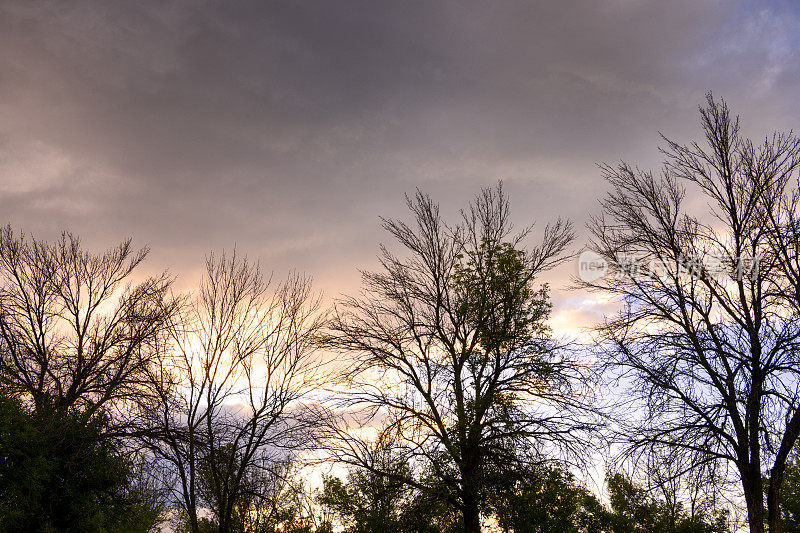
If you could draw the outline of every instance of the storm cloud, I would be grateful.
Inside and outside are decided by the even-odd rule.
[[[504,179],[519,224],[568,216],[581,228],[605,188],[595,164],[623,158],[649,168],[658,164],[658,131],[682,141],[697,136],[697,106],[711,89],[741,115],[746,133],[758,136],[795,127],[800,117],[800,10],[790,3],[613,0],[541,2],[3,2],[0,6],[0,222],[46,239],[70,228],[93,246],[107,246],[126,236],[154,248],[149,267],[191,277],[208,250],[237,247],[277,273],[294,268],[310,273],[328,294],[353,291],[358,281],[357,267],[371,267],[382,235],[378,216],[403,216],[403,194],[420,187],[442,201],[445,212],[453,214],[481,187]],[[586,309],[568,293],[556,297],[567,308]]]

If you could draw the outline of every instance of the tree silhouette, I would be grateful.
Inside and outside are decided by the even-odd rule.
[[[393,434],[404,457],[446,488],[442,495],[461,515],[465,532],[479,531],[482,496],[490,480],[486,475],[492,464],[521,462],[537,454],[518,454],[521,448],[575,450],[585,444],[589,425],[574,415],[586,405],[586,371],[554,343],[545,324],[550,308],[545,287],[535,287],[536,276],[564,261],[564,253],[573,236],[571,225],[560,220],[545,228],[543,241],[535,248],[524,247],[530,228],[513,235],[508,203],[501,186],[480,192],[455,226],[446,225],[430,197],[418,191],[408,202],[413,224],[384,219],[384,227],[407,254],[399,257],[382,246],[381,271],[363,273],[363,295],[339,301],[327,344],[352,356],[347,374],[348,404],[363,416],[379,416],[386,432]],[[338,458],[425,490],[418,478],[382,470],[364,459],[368,447],[355,441],[352,431],[342,430]]]
[[[312,292],[308,278],[293,274],[272,290],[256,265],[234,254],[231,258],[209,256],[200,290],[170,327],[172,344],[164,353],[159,368],[151,373],[149,403],[144,406],[140,417],[142,440],[149,450],[167,466],[167,470],[177,481],[175,500],[188,516],[189,528],[194,533],[199,530],[198,510],[205,506],[211,509],[219,532],[233,531],[235,519],[244,499],[253,499],[248,482],[286,463],[313,434],[312,410],[304,408],[301,399],[316,387],[318,362],[312,343],[324,317],[319,312],[319,300]]]
[[[609,263],[609,275],[582,285],[620,298],[625,308],[598,328],[611,363],[621,370],[644,409],[638,425],[627,436],[632,449],[665,448],[689,461],[689,468],[714,473],[717,480],[724,479],[729,468],[744,494],[751,532],[763,532],[765,519],[771,532],[779,531],[780,484],[788,454],[800,431],[800,358],[797,350],[800,339],[797,300],[798,233],[795,228],[791,183],[800,164],[800,141],[791,134],[774,134],[758,146],[740,136],[738,119],[731,118],[727,105],[708,96],[707,106],[699,111],[707,148],[695,143],[685,146],[666,140],[664,169],[658,177],[625,164],[602,167],[612,190],[602,202],[603,214],[591,221],[592,248]],[[768,513],[765,517],[762,477],[768,475]]]
[[[0,231],[0,382],[9,393],[30,400],[38,412],[77,411],[87,420],[100,413],[113,417],[109,432],[121,433],[127,419],[127,408],[138,400],[149,369],[164,342],[167,327],[177,308],[176,302],[169,297],[170,279],[165,275],[149,278],[135,284],[130,283],[133,273],[146,257],[149,249],[133,250],[130,239],[99,255],[83,250],[79,237],[65,232],[59,241],[50,243],[15,235],[9,225]]]

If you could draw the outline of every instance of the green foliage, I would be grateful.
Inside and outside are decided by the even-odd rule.
[[[608,478],[607,483],[611,508],[609,523],[611,533],[725,533],[729,531],[727,525],[727,512],[717,510],[712,517],[700,512],[691,517],[682,506],[678,504],[676,508],[671,508],[663,501],[656,499],[645,489],[635,484],[632,480],[620,473],[614,473]]]
[[[711,517],[700,512],[692,516],[680,505],[671,507],[621,473],[610,474],[607,481],[610,509],[606,508],[590,491],[578,484],[572,474],[557,467],[550,466],[512,476],[510,485],[492,495],[492,510],[502,530],[518,533],[728,533],[727,512],[715,511]]]
[[[484,516],[491,516],[501,531],[519,533],[729,533],[727,511],[691,514],[681,505],[671,506],[621,473],[608,474],[607,483],[609,507],[604,506],[594,494],[578,483],[572,474],[557,466],[540,466],[525,472],[503,472],[504,480],[495,479],[491,491],[484,494]],[[435,483],[428,479],[417,480],[421,488],[406,487],[380,479],[378,475],[363,471],[352,471],[346,481],[333,477],[326,477],[318,502],[333,514],[347,533],[443,533],[460,531],[459,515],[445,501],[449,491],[436,489]],[[786,527],[789,533],[797,530]]]
[[[334,476],[324,476],[322,492],[318,495],[318,503],[342,525],[346,533],[444,533],[457,530],[458,517],[446,503],[432,484],[428,490],[407,487],[404,483],[361,469],[351,469],[345,482]]]
[[[452,505],[449,505],[445,496],[452,494],[452,487],[447,487],[437,478],[430,476],[422,480],[422,488],[412,491],[405,509],[402,515],[403,533],[461,533],[461,516]]]
[[[387,430],[397,432],[401,447],[413,455],[422,475],[437,479],[430,485],[437,497],[459,513],[462,531],[479,532],[485,494],[492,490],[490,478],[497,464],[518,465],[517,450],[558,450],[568,454],[589,442],[591,394],[574,394],[578,390],[586,391],[593,375],[589,368],[570,358],[552,338],[545,320],[550,310],[546,287],[539,287],[537,276],[561,263],[574,236],[571,224],[560,220],[546,227],[540,246],[526,246],[531,227],[514,234],[507,199],[500,185],[482,190],[463,212],[461,223],[447,224],[440,216],[438,205],[420,191],[407,202],[415,223],[384,219],[384,226],[406,252],[398,256],[383,246],[380,272],[364,272],[365,289],[359,297],[345,298],[337,308],[325,344],[353,356],[353,367],[348,373],[349,403],[386,412]],[[341,447],[349,462],[380,472],[384,470],[367,465],[360,445]],[[428,486],[407,478],[405,485],[418,487],[426,499]]]
[[[476,250],[469,249],[458,256],[459,261],[456,265],[453,281],[461,298],[460,311],[470,325],[474,327],[483,351],[488,353],[516,348],[528,341],[547,333],[545,321],[550,310],[546,286],[539,290],[533,288],[534,271],[526,259],[524,251],[516,249],[510,242],[498,242],[484,238]]]
[[[254,528],[248,531],[256,533],[332,533],[333,529],[330,522],[321,514],[319,509],[315,504],[314,497],[317,491],[311,491],[302,481],[294,480],[277,494],[274,503],[275,514],[273,520],[265,520],[261,528]]]
[[[199,473],[197,480],[199,494],[211,511],[214,517],[204,519],[202,527],[215,531],[218,527],[218,519],[220,512],[220,508],[227,506],[232,498],[231,507],[230,528],[235,531],[244,531],[248,520],[248,510],[252,502],[245,496],[247,480],[238,481],[236,477],[240,456],[232,445],[228,444],[212,450],[214,455],[207,454],[198,461]]]
[[[606,531],[607,513],[595,496],[578,484],[570,473],[556,467],[543,467],[529,472],[515,475],[511,485],[493,495],[493,509],[499,526],[505,531],[513,531],[517,533],[598,533]]]
[[[401,529],[403,508],[406,502],[403,484],[366,471],[352,469],[349,474],[347,484],[337,477],[329,476],[324,477],[322,493],[318,497],[318,502],[345,526],[345,531],[349,533],[367,533],[372,532],[399,533]]]
[[[112,440],[101,439],[104,421],[98,418],[85,426],[78,415],[66,413],[32,414],[16,399],[0,394],[0,530],[7,532],[23,531],[30,532],[147,532],[158,519],[159,509],[150,498],[134,485],[131,466]]]
[[[795,450],[788,460],[781,487],[781,497],[780,512],[782,524],[782,531],[785,533],[800,533],[800,454]]]

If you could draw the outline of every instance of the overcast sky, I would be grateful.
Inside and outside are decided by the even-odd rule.
[[[278,274],[293,268],[309,273],[330,297],[358,286],[358,268],[373,267],[381,233],[378,216],[404,216],[403,194],[420,187],[440,200],[446,213],[456,213],[479,188],[504,180],[518,224],[566,216],[582,228],[606,187],[595,164],[623,159],[653,169],[658,162],[658,131],[683,142],[698,134],[697,106],[709,90],[728,101],[750,135],[797,128],[800,115],[800,9],[791,3],[614,0],[575,2],[547,2],[133,2],[0,2],[0,222],[48,240],[67,228],[81,235],[89,246],[99,249],[128,236],[153,248],[148,269],[169,269],[187,285],[194,282],[206,252],[236,247]],[[587,310],[581,295],[556,291],[556,307],[562,322]]]

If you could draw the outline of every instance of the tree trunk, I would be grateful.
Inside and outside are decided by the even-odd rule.
[[[749,455],[747,459],[746,474],[742,475],[742,479],[748,511],[748,520],[751,533],[763,533],[765,524],[764,517],[764,491],[761,467],[761,450],[760,445],[761,429],[760,420],[762,400],[763,377],[760,370],[760,361],[761,355],[760,342],[756,334],[751,331],[752,375],[752,389],[747,401],[747,419],[749,423],[748,447]]]
[[[470,491],[469,495],[465,494],[464,501],[463,513],[464,533],[480,533],[481,529],[480,524],[480,517],[478,501],[473,491]]]
[[[774,460],[772,469],[770,471],[769,483],[767,489],[767,501],[768,525],[770,533],[779,533],[782,529],[780,510],[782,481],[786,470],[787,462],[791,450],[795,447],[800,429],[800,410],[796,410],[793,414],[787,426],[782,442]]]
[[[751,468],[749,464],[747,470],[741,474],[747,511],[747,515],[750,533],[764,533],[764,507],[762,482],[760,476],[760,469],[756,468]],[[753,470],[757,471],[754,474]]]
[[[784,462],[783,468],[776,465],[773,469],[772,475],[770,477],[767,493],[768,527],[770,533],[780,533],[781,529],[780,512],[780,491],[785,465]]]
[[[190,528],[191,533],[199,533],[200,529],[199,528],[199,523],[196,512],[192,509],[189,509],[188,512],[189,530]]]
[[[217,533],[227,533],[231,530],[232,512],[231,505],[228,496],[224,496],[220,499],[218,509],[219,509],[218,524],[218,528]]]
[[[196,504],[195,499],[190,497],[186,503],[186,509],[188,517],[188,523],[189,529],[191,533],[199,533],[199,522],[197,514],[197,508]]]
[[[462,487],[463,519],[464,533],[480,533],[481,529],[480,524],[480,517],[479,492],[476,473],[479,469],[477,465],[478,461],[473,453],[468,453],[475,449],[475,447],[467,447],[468,452],[461,453],[464,461],[460,467],[460,471],[462,479]]]

